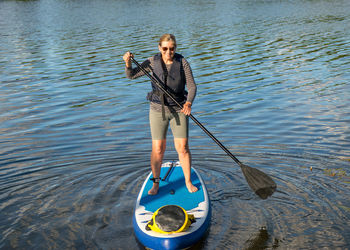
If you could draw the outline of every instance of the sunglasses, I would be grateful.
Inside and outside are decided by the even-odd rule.
[[[175,47],[169,47],[171,48],[166,47],[162,47],[162,51],[165,52],[168,50],[170,50],[172,53],[175,49]]]

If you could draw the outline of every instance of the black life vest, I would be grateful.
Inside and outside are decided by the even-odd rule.
[[[178,103],[183,104],[186,100],[187,96],[187,92],[185,89],[185,77],[183,68],[182,61],[183,56],[179,54],[175,53],[173,62],[168,73],[165,63],[163,61],[160,52],[153,57],[154,60],[153,75],[162,85],[167,91],[174,97]],[[167,96],[152,82],[152,92],[148,93],[147,99],[153,102],[168,106],[176,106],[176,103]]]

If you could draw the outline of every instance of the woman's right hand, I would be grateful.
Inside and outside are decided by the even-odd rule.
[[[131,63],[131,58],[133,58],[133,54],[132,53],[128,51],[128,52],[125,53],[123,57],[124,62],[125,60],[126,67],[130,68],[132,64]]]

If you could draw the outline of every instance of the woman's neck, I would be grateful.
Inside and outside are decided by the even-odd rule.
[[[171,58],[165,58],[163,57],[162,59],[165,64],[172,64],[173,62],[173,58],[169,59]]]

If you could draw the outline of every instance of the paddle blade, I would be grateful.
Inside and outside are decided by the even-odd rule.
[[[259,170],[255,168],[253,168],[243,164],[240,164],[241,169],[246,179],[248,184],[255,193],[262,199],[266,199],[273,194],[276,189],[276,184],[272,179],[271,177]]]

